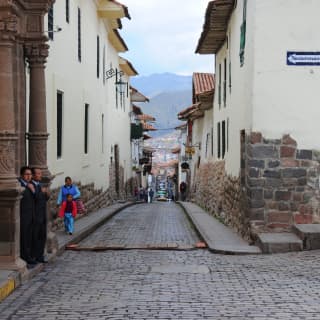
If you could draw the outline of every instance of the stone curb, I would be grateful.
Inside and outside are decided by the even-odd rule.
[[[117,213],[126,208],[139,203],[139,202],[127,202],[122,205],[112,205],[99,210],[111,210],[83,228],[71,237],[66,241],[61,241],[58,248],[56,252],[52,254],[48,254],[48,259],[49,263],[55,262],[56,257],[64,252],[67,245],[81,241],[91,233],[93,232],[111,218]],[[24,282],[29,280],[35,276],[44,269],[44,264],[37,264],[34,268],[27,270],[27,272],[20,271],[4,270],[0,270],[0,303],[8,296],[18,287]],[[113,211],[112,206],[116,207]]]
[[[138,203],[134,202],[130,202],[119,206],[107,213],[99,219],[89,224],[78,233],[76,232],[73,236],[69,237],[67,241],[61,241],[58,248],[57,252],[53,255],[54,257],[60,255],[65,251],[65,246],[79,242],[85,238],[101,226],[107,221],[112,218],[115,214],[121,211],[126,208],[134,205]],[[98,211],[111,209],[112,206],[108,206],[110,207],[103,208]],[[53,257],[49,256],[49,262]]]
[[[20,273],[17,271],[9,271],[1,270],[0,272],[1,276],[0,283],[0,303],[8,296],[21,284]]]
[[[187,203],[182,202],[178,201],[177,205],[178,203],[190,219],[194,225],[197,231],[207,244],[209,251],[216,253],[228,255],[242,255],[257,254],[261,254],[261,251],[258,247],[254,246],[239,244],[239,242],[246,242],[241,238],[239,236],[239,241],[235,240],[230,242],[229,233],[233,237],[235,236],[233,231],[221,223],[216,219],[207,213],[199,207],[197,207],[197,211],[193,212],[187,208]],[[218,238],[219,242],[215,240],[216,235],[208,229],[207,223],[208,219],[212,220],[215,224],[215,228],[219,228],[219,233],[224,235],[225,243]],[[205,217],[205,219],[199,217],[199,215]]]

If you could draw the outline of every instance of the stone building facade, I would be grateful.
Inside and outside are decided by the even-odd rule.
[[[50,0],[5,0],[0,2],[0,108],[1,112],[0,123],[0,251],[0,268],[20,269],[26,266],[19,257],[19,210],[20,188],[17,183],[17,178],[20,166],[28,162],[30,165],[39,167],[43,170],[45,182],[49,183],[51,176],[47,166],[47,143],[48,135],[46,125],[45,65],[48,54],[47,38],[44,34],[44,16],[54,1]],[[29,70],[28,84],[26,78],[26,65]],[[26,103],[29,99],[29,113],[26,112]],[[26,86],[30,87],[29,96],[26,92]],[[28,144],[28,153],[25,151]],[[29,123],[27,132],[27,122]]]

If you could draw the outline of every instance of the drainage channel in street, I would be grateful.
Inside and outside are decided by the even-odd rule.
[[[122,245],[113,244],[107,245],[84,246],[77,244],[70,244],[65,247],[66,250],[77,251],[92,251],[99,252],[97,251],[120,250],[178,250],[182,251],[202,249],[206,249],[207,247],[206,243],[201,241],[193,245],[181,244],[174,243],[154,244],[144,244]]]

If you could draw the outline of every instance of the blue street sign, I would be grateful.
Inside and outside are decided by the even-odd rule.
[[[320,52],[296,52],[288,51],[287,54],[287,65],[300,66],[311,66],[319,65],[320,67]]]

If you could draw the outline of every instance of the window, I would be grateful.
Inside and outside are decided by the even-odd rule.
[[[62,154],[62,139],[63,115],[63,93],[59,91],[57,93],[57,157],[58,159],[61,158]]]
[[[100,40],[98,35],[97,37],[97,78],[99,78],[100,74]]]
[[[228,78],[229,82],[229,93],[231,94],[232,83],[231,82],[231,49],[229,45],[229,61],[228,76],[229,80]],[[228,38],[231,43],[231,33],[229,33],[229,37]]]
[[[66,0],[66,22],[68,23],[70,22],[69,18],[70,20],[70,5],[69,0]]]
[[[104,152],[104,114],[102,114],[101,119],[101,150],[103,154]]]
[[[219,78],[218,93],[218,98],[219,110],[221,107],[221,64],[219,64]]]
[[[226,138],[226,149],[228,152],[229,148],[229,118],[227,118],[227,127],[226,131],[227,129]]]
[[[211,156],[213,156],[214,150],[214,139],[213,141],[214,137],[214,131],[212,127],[211,130]]]
[[[208,148],[210,135],[211,134],[207,133],[206,138],[205,153],[205,157],[209,156],[208,155]]]
[[[51,5],[50,9],[49,7],[48,16],[48,36],[50,40],[53,40],[54,38],[54,14],[53,5]]]
[[[85,109],[84,126],[84,153],[87,154],[88,152],[88,138],[89,120],[89,104],[85,104]]]
[[[106,47],[104,45],[103,50],[103,84],[105,84],[106,72],[105,66],[106,60],[106,53],[105,55],[106,51]]]
[[[231,62],[229,59],[229,93],[231,94],[232,83],[231,82]]]
[[[222,121],[222,158],[224,158],[226,150],[226,130],[225,121]]]
[[[219,159],[221,156],[221,135],[220,126],[220,122],[218,122],[217,125],[217,153]]]
[[[81,11],[79,7],[78,10],[78,61],[81,62]]]
[[[226,107],[226,99],[227,83],[227,61],[225,57],[224,62],[224,72],[223,89],[223,97],[224,107]]]
[[[240,66],[242,67],[244,64],[245,43],[246,41],[246,18],[247,4],[247,0],[243,0],[243,20],[240,29],[240,50],[239,54],[240,60]]]
[[[118,108],[118,86],[117,85],[115,86],[116,88],[116,108]],[[119,81],[118,78],[118,70],[116,67],[116,83]]]

